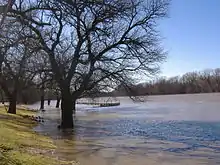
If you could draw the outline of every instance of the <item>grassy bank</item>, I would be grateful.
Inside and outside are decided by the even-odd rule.
[[[0,107],[0,165],[54,165],[69,164],[73,163],[61,161],[56,159],[56,156],[52,153],[55,151],[56,147],[53,142],[49,137],[43,136],[36,133],[32,129],[37,123],[24,116],[30,116],[35,114],[35,112],[29,111],[22,109],[17,109],[17,115],[7,114],[5,109],[2,107]]]

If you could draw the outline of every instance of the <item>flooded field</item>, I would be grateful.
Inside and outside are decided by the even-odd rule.
[[[64,132],[57,130],[56,126],[60,121],[60,110],[54,108],[56,103],[52,101],[52,105],[46,107],[47,111],[39,113],[45,118],[45,122],[34,129],[43,134],[47,134],[54,138],[54,141],[58,147],[55,152],[62,159],[74,160],[83,165],[150,165],[158,164],[163,165],[181,164],[186,165],[203,164],[207,164],[211,165],[220,164],[220,94],[200,94],[198,95],[183,95],[161,96],[153,96],[147,97],[148,102],[142,103],[134,103],[127,98],[118,98],[122,104],[117,107],[108,107],[102,108],[86,105],[77,105],[77,113],[75,117],[75,129],[71,132]],[[40,105],[36,104],[30,107],[36,107]]]

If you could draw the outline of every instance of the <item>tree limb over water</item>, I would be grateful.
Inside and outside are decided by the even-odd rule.
[[[19,1],[15,2],[14,7],[7,12],[8,19],[13,18],[31,31],[32,35],[38,42],[41,49],[47,56],[55,79],[61,91],[62,106],[62,122],[61,126],[64,128],[69,128],[73,127],[73,120],[72,115],[75,110],[75,101],[86,92],[91,91],[95,88],[99,87],[106,91],[112,88],[114,89],[120,84],[126,87],[134,83],[136,79],[136,75],[143,76],[155,75],[159,70],[159,64],[165,60],[166,54],[160,43],[161,39],[157,30],[157,23],[159,19],[166,17],[169,4],[169,0],[148,0],[144,1],[138,0],[116,0],[94,1],[83,0],[81,1],[76,0],[72,1],[66,0],[37,0],[31,1],[25,0]]]

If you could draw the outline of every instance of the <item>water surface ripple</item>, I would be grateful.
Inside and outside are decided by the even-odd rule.
[[[151,97],[147,103],[135,104],[125,98],[121,98],[122,105],[118,107],[101,108],[82,105],[77,105],[77,114],[75,120],[75,129],[71,132],[62,132],[56,129],[56,125],[59,123],[60,113],[60,109],[54,109],[52,105],[48,107],[46,113],[40,113],[46,120],[44,124],[41,124],[34,129],[37,131],[51,136],[56,140],[62,140],[69,139],[69,141],[74,141],[74,147],[70,144],[57,142],[60,146],[61,155],[68,159],[73,158],[86,165],[90,163],[109,164],[109,156],[111,159],[111,164],[123,165],[127,161],[132,165],[131,157],[134,161],[133,164],[159,164],[163,163],[172,164],[220,164],[220,102],[216,99],[216,95],[207,94],[203,95],[170,96]],[[83,159],[86,156],[81,153],[87,153],[89,156],[87,161]]]

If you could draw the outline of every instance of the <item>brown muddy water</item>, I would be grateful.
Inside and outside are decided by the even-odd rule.
[[[147,102],[143,103],[133,103],[129,98],[118,98],[122,104],[117,107],[106,107],[102,108],[85,105],[77,105],[77,112],[75,118],[75,129],[69,132],[63,132],[56,129],[57,125],[60,121],[60,110],[55,108],[55,100],[52,105],[46,107],[46,112],[38,113],[45,118],[45,122],[38,125],[35,129],[37,132],[51,136],[58,147],[55,152],[59,158],[69,160],[74,160],[81,165],[175,165],[184,165],[207,164],[211,165],[220,164],[220,93],[214,94],[182,95],[158,96],[153,96],[147,97]],[[39,107],[39,103],[29,106],[33,108]]]

